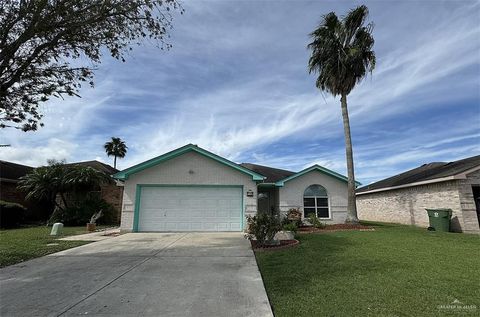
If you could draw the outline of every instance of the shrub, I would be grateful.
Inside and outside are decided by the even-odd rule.
[[[297,227],[301,227],[303,225],[302,220],[302,212],[297,208],[290,208],[288,212],[285,219],[285,223],[292,223],[296,225]]]
[[[12,228],[18,226],[22,221],[25,216],[26,212],[26,208],[23,206],[17,203],[8,202],[4,201],[0,201],[0,228]]]
[[[290,208],[288,212],[286,218],[291,221],[296,221],[300,220],[301,221],[302,216],[302,212],[297,208]]]
[[[247,221],[248,227],[247,234],[248,232],[247,238],[251,240],[255,237],[257,241],[257,243],[263,246],[266,241],[272,241],[276,233],[281,230],[281,223],[279,217],[274,215],[269,215],[265,213],[260,213],[255,216],[247,216]]]
[[[75,206],[69,207],[64,210],[56,209],[50,218],[49,223],[60,222],[67,226],[71,226],[84,225],[89,222],[93,214],[97,213],[101,209],[103,216],[96,222],[99,224],[114,224],[115,220],[115,215],[117,212],[115,208],[104,200],[97,197],[88,197]]]
[[[285,231],[290,231],[294,233],[295,235],[297,232],[298,228],[296,224],[291,222],[291,223],[284,224],[282,227],[282,230]]]
[[[308,220],[309,222],[313,227],[318,228],[323,228],[327,225],[326,224],[320,221],[318,217],[314,214],[310,214]]]

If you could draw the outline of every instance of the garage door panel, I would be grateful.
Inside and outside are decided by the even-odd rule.
[[[142,187],[141,194],[139,216],[139,231],[241,231],[242,215],[242,189],[239,187]]]

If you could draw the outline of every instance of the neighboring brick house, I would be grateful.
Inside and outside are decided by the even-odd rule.
[[[17,183],[19,178],[31,172],[35,168],[32,167],[5,161],[0,161],[0,200],[18,203],[24,206],[31,211],[31,217],[36,220],[39,220],[49,216],[49,209],[54,207],[47,207],[45,203],[39,204],[36,202],[34,203],[25,199],[26,193],[23,192],[17,189]],[[120,217],[123,197],[123,187],[118,187],[112,180],[112,183],[100,186],[99,188],[92,189],[92,191],[98,191],[101,198],[112,205],[119,212],[116,216],[118,222],[120,221]],[[111,175],[118,172],[118,170],[106,164],[93,160],[95,161],[90,161],[80,162],[65,164],[70,166],[75,165],[88,166],[109,175]]]
[[[27,208],[26,221],[28,222],[32,222],[45,220],[48,216],[51,205],[47,201],[39,202],[35,202],[26,200],[26,193],[23,192],[17,189],[17,185],[19,178],[31,172],[35,168],[28,166],[0,160],[0,200],[8,202],[17,203]]]
[[[17,203],[25,206],[25,195],[26,194],[16,189],[19,178],[27,174],[33,170],[33,167],[0,160],[0,200]]]
[[[109,203],[116,209],[118,213],[116,217],[117,222],[120,222],[121,210],[122,206],[123,194],[123,187],[117,186],[113,180],[111,184],[102,185],[98,188],[92,189],[92,191],[98,191],[102,199]],[[107,164],[94,160],[92,161],[78,162],[66,164],[68,166],[83,166],[90,167],[96,170],[104,173],[108,175],[112,175],[120,171]]]
[[[457,232],[480,233],[480,155],[452,162],[436,162],[423,165],[419,167],[358,189],[357,194],[357,206],[359,218],[365,220],[410,224],[422,227],[429,227],[429,221],[425,208],[449,208],[453,210],[451,229]]]

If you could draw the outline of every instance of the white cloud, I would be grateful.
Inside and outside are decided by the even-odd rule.
[[[120,169],[189,143],[194,143],[233,160],[254,158],[258,163],[297,170],[316,163],[344,174],[343,132],[338,98],[320,94],[314,86],[315,78],[306,72],[308,34],[318,21],[321,14],[333,9],[342,13],[350,3],[303,3],[273,2],[254,5],[249,1],[234,6],[232,2],[204,1],[185,4],[186,15],[176,19],[177,25],[173,34],[174,48],[165,54],[150,47],[136,48],[125,64],[107,60],[99,69],[96,89],[82,89],[83,99],[68,98],[52,101],[46,106],[45,127],[37,132],[2,131],[1,143],[12,143],[11,154],[0,148],[1,158],[33,165],[44,164],[50,153],[72,160],[96,159],[111,162],[103,153],[102,145],[111,135],[120,136],[127,141],[129,152],[124,160],[118,162]],[[424,160],[465,155],[474,150],[471,145],[478,137],[480,129],[474,118],[451,118],[448,130],[432,129],[432,123],[425,114],[415,117],[415,112],[442,112],[444,103],[455,101],[460,104],[466,100],[480,100],[478,93],[480,62],[480,26],[477,21],[478,3],[446,3],[450,6],[434,3],[396,3],[394,10],[374,1],[371,5],[372,18],[376,23],[375,35],[378,63],[376,71],[351,93],[349,102],[353,135],[357,165],[357,176],[368,180],[383,177]],[[286,148],[301,146],[302,150],[292,154],[277,148],[271,153],[264,151],[281,140]],[[418,128],[404,131],[396,125],[417,119]],[[330,148],[321,152],[308,145],[329,142]],[[399,118],[390,129],[377,127],[394,118]],[[365,138],[375,132],[381,135],[367,144]]]
[[[71,158],[73,153],[77,147],[76,145],[56,138],[52,138],[47,140],[46,144],[32,147],[33,146],[23,146],[15,145],[8,147],[0,148],[0,153],[2,160],[10,161],[32,166],[46,165],[48,159],[65,160],[69,161]]]

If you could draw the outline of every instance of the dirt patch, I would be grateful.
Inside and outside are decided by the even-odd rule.
[[[372,231],[376,230],[373,227],[361,225],[362,224],[332,224],[330,225],[326,225],[325,227],[321,228],[316,228],[311,226],[305,227],[300,227],[298,230],[299,233],[317,233],[321,232],[338,231],[346,231],[350,230],[363,231]]]
[[[280,250],[288,248],[294,247],[299,244],[299,241],[295,239],[291,240],[281,240],[279,245],[270,245],[260,246],[256,240],[251,240],[251,245],[255,252],[256,251],[271,251]]]

